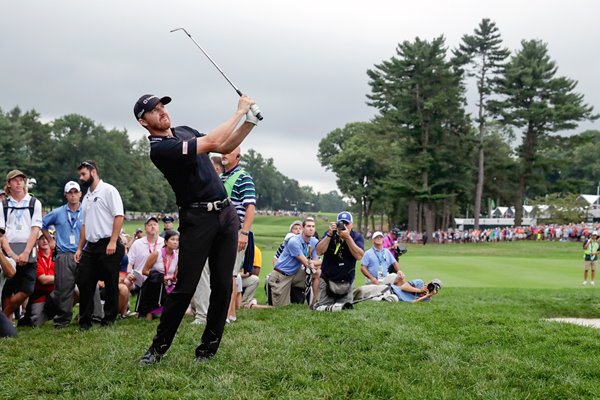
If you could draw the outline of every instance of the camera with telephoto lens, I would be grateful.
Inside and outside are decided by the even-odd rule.
[[[398,241],[396,241],[395,256],[395,257],[398,262],[399,257],[407,253],[408,250],[407,250],[406,246]]]
[[[427,284],[427,290],[431,293],[436,293],[441,289],[441,285],[438,283],[433,281]]]
[[[316,311],[335,312],[340,312],[344,310],[353,309],[353,304],[348,302],[349,303],[337,303],[329,305],[323,305],[315,308]]]
[[[337,229],[341,231],[347,230],[346,229],[346,227],[344,222],[342,221],[337,221],[336,226]]]

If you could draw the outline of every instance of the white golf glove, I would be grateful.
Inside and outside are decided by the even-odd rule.
[[[249,110],[246,115],[246,122],[248,122],[254,125],[257,125],[259,121],[258,119],[251,110]]]

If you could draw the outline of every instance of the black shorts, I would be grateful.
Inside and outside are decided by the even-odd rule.
[[[19,292],[24,292],[29,296],[33,293],[35,284],[37,267],[36,263],[28,263],[22,266],[17,266],[15,275],[11,278],[7,279],[2,291],[2,299],[9,297]]]

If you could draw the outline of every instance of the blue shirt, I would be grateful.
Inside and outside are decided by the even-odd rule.
[[[310,238],[308,243],[304,241],[302,233],[290,238],[275,266],[279,270],[283,273],[288,276],[294,275],[302,265],[300,261],[296,257],[303,255],[309,259],[314,259],[318,258],[316,251],[317,239],[313,237]],[[309,254],[309,246],[310,248],[310,257]]]
[[[388,276],[388,269],[389,265],[394,264],[396,261],[390,251],[386,248],[382,248],[382,250],[378,250],[374,247],[373,247],[366,251],[360,263],[365,266],[370,274],[377,279]],[[367,284],[371,282],[367,280]]]
[[[401,290],[399,286],[391,285],[391,288],[394,293],[399,299],[401,301],[409,302],[413,301],[417,299],[423,295],[422,293],[414,293],[408,292]],[[406,282],[416,288],[420,289],[424,287],[424,281],[421,279],[416,279]],[[423,301],[430,301],[427,299]]]
[[[83,214],[80,207],[74,212],[69,209],[68,205],[65,205],[54,210],[44,216],[42,222],[42,229],[47,231],[52,224],[56,230],[55,238],[56,240],[56,251],[59,253],[76,253],[80,235],[80,230],[83,223]],[[73,234],[74,241],[70,241]]]

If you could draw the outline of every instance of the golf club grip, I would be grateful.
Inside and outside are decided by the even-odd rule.
[[[250,108],[253,114],[257,119],[262,121],[263,119],[261,112],[257,104],[253,104]]]

